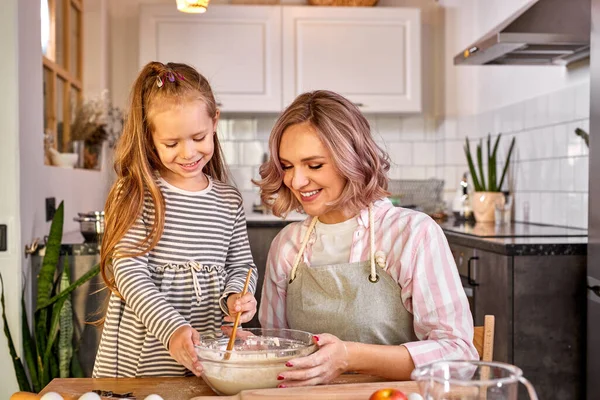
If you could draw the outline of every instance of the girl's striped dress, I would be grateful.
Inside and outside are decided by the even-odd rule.
[[[242,292],[248,268],[254,269],[249,291],[255,292],[257,277],[249,245],[242,199],[235,187],[210,179],[207,189],[199,192],[190,192],[179,189],[158,177],[158,182],[166,202],[165,225],[161,239],[153,250],[139,257],[118,259],[114,266],[116,287],[126,301],[111,293],[101,339],[93,372],[93,377],[181,376],[192,374],[171,357],[167,349],[170,337],[176,329],[184,325],[190,325],[201,333],[219,330],[227,311],[226,300],[228,294]],[[153,207],[147,195],[143,213],[120,243],[121,248],[138,243],[148,234],[153,216]]]

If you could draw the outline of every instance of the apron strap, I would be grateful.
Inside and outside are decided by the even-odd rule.
[[[303,254],[311,233],[315,226],[318,219],[316,215],[311,221],[303,239],[301,243],[300,249],[295,258],[293,266],[290,276],[289,284],[295,279],[296,271]]]
[[[369,224],[370,246],[370,263],[371,271],[369,277],[369,281],[373,283],[377,282],[379,278],[376,273],[375,246],[375,238],[374,219],[373,215],[372,204],[370,204],[368,209],[369,213]],[[290,276],[289,283],[291,283],[295,278],[297,269],[309,239],[310,235],[319,217],[315,216],[311,221],[303,239],[298,253],[295,258]]]
[[[375,262],[375,244],[374,223],[374,219],[373,215],[372,204],[369,204],[369,220],[370,242],[370,261],[371,271],[369,281],[373,283],[378,282],[379,278],[376,273]]]

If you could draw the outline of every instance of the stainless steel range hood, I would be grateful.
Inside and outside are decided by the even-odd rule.
[[[454,58],[454,65],[565,65],[589,56],[590,40],[590,18],[591,10],[590,0],[538,0],[527,5],[475,43],[468,47]]]

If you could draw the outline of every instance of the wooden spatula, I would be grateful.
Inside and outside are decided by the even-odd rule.
[[[237,329],[242,312],[238,312],[236,316],[235,320],[229,341],[226,349],[227,351],[224,358],[225,360],[229,359],[231,355],[231,351],[233,348],[236,336]],[[247,292],[252,272],[252,267],[248,271],[247,275],[241,296],[244,296]]]

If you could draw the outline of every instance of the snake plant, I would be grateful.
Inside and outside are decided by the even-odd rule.
[[[53,218],[40,271],[37,277],[37,305],[33,320],[33,330],[29,328],[24,288],[21,299],[22,313],[21,322],[24,362],[17,354],[6,318],[3,281],[0,273],[0,284],[2,291],[0,298],[4,328],[20,391],[38,392],[56,377],[83,376],[73,348],[73,315],[70,298],[72,291],[100,273],[98,264],[73,283],[70,283],[68,257],[62,257],[65,263],[60,267],[60,254],[64,217],[64,208],[61,202]]]
[[[494,143],[493,148],[491,148],[491,135],[488,133],[487,142],[487,184],[483,163],[483,144],[481,138],[476,149],[477,164],[478,170],[476,168],[471,155],[469,140],[467,137],[464,148],[475,191],[500,192],[502,188],[512,153],[515,143],[515,136],[512,139],[499,182],[497,179],[497,152],[501,134],[498,135]]]

